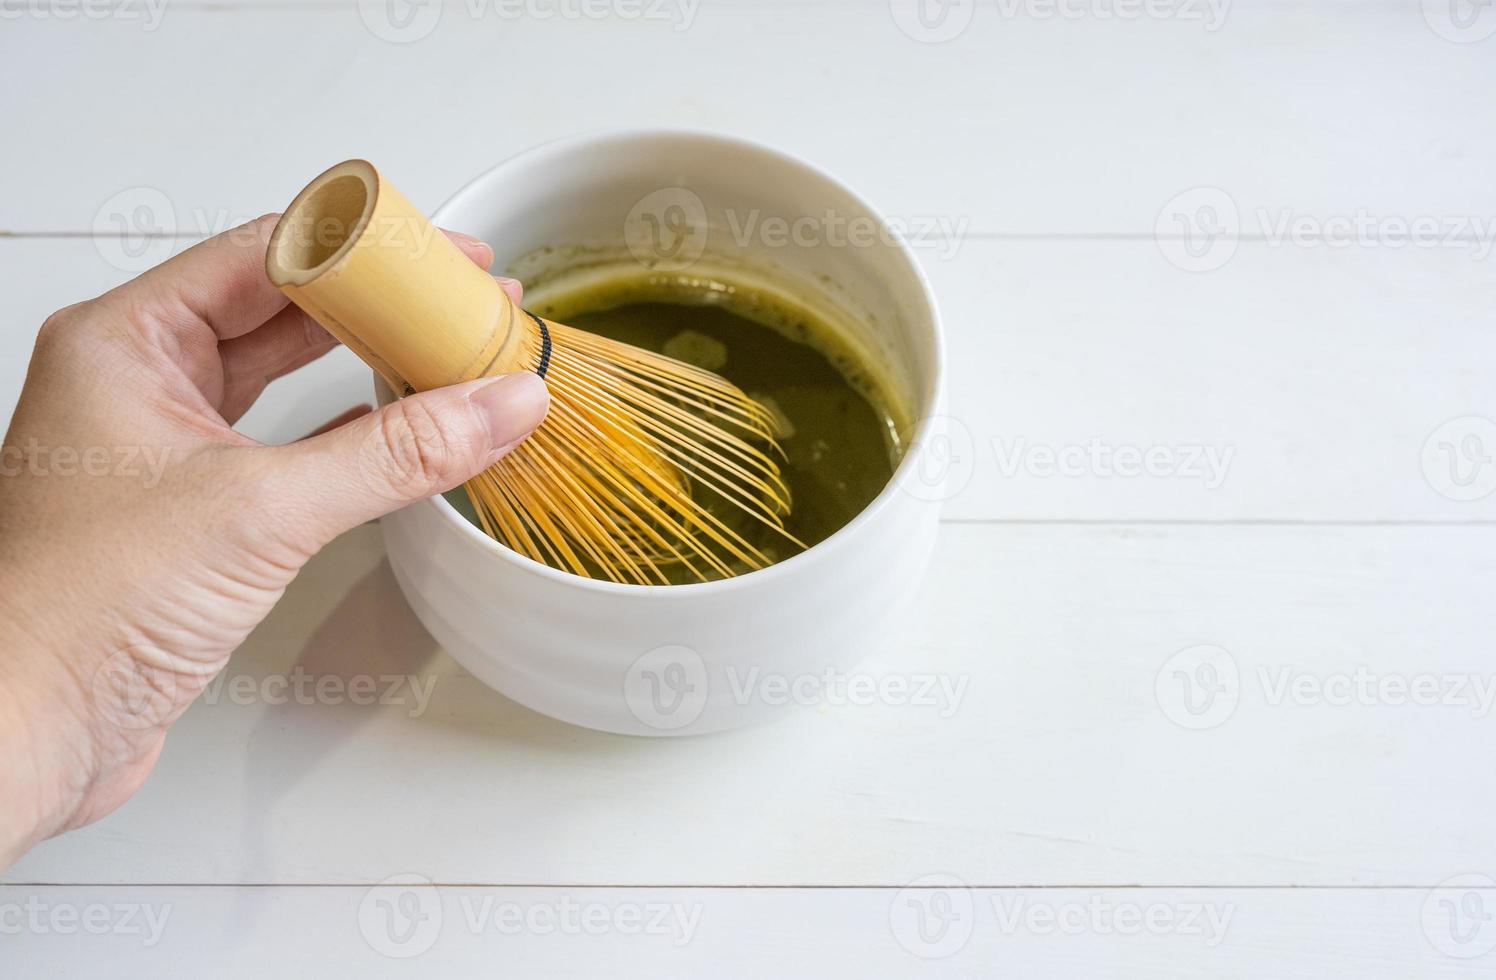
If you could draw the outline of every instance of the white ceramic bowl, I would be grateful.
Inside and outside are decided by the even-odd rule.
[[[938,516],[939,478],[919,466],[918,448],[929,444],[941,410],[942,344],[935,299],[909,248],[886,234],[866,233],[887,223],[839,181],[790,156],[737,138],[689,132],[633,131],[575,137],[542,146],[501,163],[458,192],[434,215],[438,225],[480,236],[498,250],[494,270],[525,266],[544,254],[552,263],[623,250],[670,270],[723,261],[762,273],[823,312],[843,311],[853,343],[882,361],[912,423],[905,439],[912,444],[890,485],[852,522],[810,550],[765,569],[724,581],[680,586],[622,585],[589,580],[543,566],[496,544],[438,496],[383,519],[391,567],[414,611],[436,640],[475,676],[525,706],[570,723],[611,732],[649,735],[697,733],[734,728],[783,709],[782,683],[845,672],[881,643],[892,617],[917,586],[932,550]]]

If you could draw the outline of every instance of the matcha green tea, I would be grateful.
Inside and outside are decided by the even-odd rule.
[[[898,427],[887,410],[872,370],[853,362],[825,324],[806,311],[765,302],[762,296],[719,281],[696,278],[664,278],[643,273],[565,288],[541,288],[527,299],[527,307],[541,316],[696,365],[725,377],[775,414],[780,425],[781,469],[791,495],[791,509],[784,528],[808,547],[818,543],[848,523],[882,491],[891,476],[899,452]],[[800,550],[775,531],[737,511],[701,501],[775,562],[791,556]],[[473,513],[461,489],[447,496],[470,520]],[[671,582],[696,581],[683,568]]]

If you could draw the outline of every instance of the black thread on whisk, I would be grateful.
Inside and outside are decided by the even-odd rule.
[[[527,310],[525,312],[534,320],[540,331],[542,346],[536,373],[543,380],[547,372],[552,351],[552,340],[545,322],[540,317]]]

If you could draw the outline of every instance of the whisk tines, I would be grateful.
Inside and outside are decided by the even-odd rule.
[[[787,544],[804,547],[783,525],[792,500],[777,463],[777,424],[772,413],[723,378],[690,364],[558,324],[548,324],[552,348],[546,377],[552,392],[551,413],[541,428],[500,462],[465,486],[484,531],[523,555],[581,575],[639,584],[668,583],[675,568],[700,581],[764,567],[772,559],[752,544],[734,514],[746,515],[748,527],[764,525]],[[539,341],[532,338],[530,356],[539,358]]]

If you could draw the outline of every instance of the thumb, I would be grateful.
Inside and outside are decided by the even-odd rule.
[[[314,550],[352,527],[461,484],[497,461],[542,422],[550,400],[544,382],[533,373],[525,372],[464,383],[408,396],[336,429],[277,450],[277,496],[301,503],[295,510],[312,525],[304,529]]]

